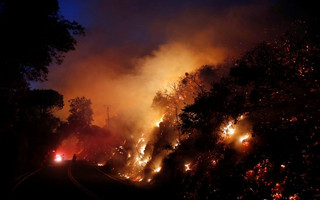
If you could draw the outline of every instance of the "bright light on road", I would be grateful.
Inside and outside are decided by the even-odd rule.
[[[61,162],[62,160],[62,156],[59,154],[57,154],[55,160],[57,162]]]

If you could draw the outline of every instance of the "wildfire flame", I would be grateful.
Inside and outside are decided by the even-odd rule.
[[[239,139],[240,142],[242,143],[246,142],[246,141],[249,137],[248,133],[247,135],[241,136]]]
[[[191,164],[192,163],[188,163],[183,166],[185,166],[185,170],[186,172],[191,170],[190,166]]]
[[[159,167],[155,169],[154,170],[155,173],[159,173],[161,171],[161,167]]]
[[[223,132],[226,136],[233,135],[235,131],[235,129],[233,127],[234,125],[232,121],[231,120],[225,128],[224,126]]]
[[[152,156],[152,147],[153,149],[152,143],[150,146],[150,137],[149,132],[145,132],[140,135],[140,138],[135,139],[135,148],[128,150],[126,157],[127,157],[127,162],[126,166],[123,170],[119,175],[121,177],[136,182],[140,182],[151,183],[153,178],[156,174],[161,172],[161,165],[163,157],[165,157],[165,153],[164,155],[158,157]],[[222,142],[226,144],[235,145],[234,148],[241,148],[239,145],[239,140],[243,147],[250,144],[246,141],[250,138],[250,129],[243,129],[243,124],[235,122],[244,120],[245,115],[240,115],[237,120],[232,120],[228,121],[225,125],[221,127],[222,137]],[[181,141],[188,138],[186,137],[180,137],[176,136],[171,138],[171,141],[168,141],[171,147],[171,151],[175,151],[179,146]],[[185,162],[183,166],[185,172],[192,171],[192,162]],[[165,121],[165,115],[161,115],[163,116],[155,123],[154,127],[160,127],[161,122]],[[146,176],[145,172],[145,168],[152,166],[151,170],[152,173]],[[218,160],[212,159],[212,167],[217,165]]]
[[[244,121],[246,117],[246,113],[242,115],[241,115],[235,120],[231,119],[233,120],[228,121],[226,125],[225,125],[221,127],[222,134],[221,132],[222,137],[220,141],[218,141],[226,144],[233,145],[235,149],[236,147],[239,151],[242,145],[242,147],[247,147],[251,144],[249,142],[250,136],[250,132],[252,132],[248,128],[247,122]],[[240,142],[241,146],[238,145]],[[238,122],[240,123],[235,123]]]
[[[156,122],[156,126],[159,127],[160,127],[160,123],[163,122],[164,114],[160,119],[160,120]]]
[[[173,149],[176,149],[179,145],[179,140],[177,140],[177,142],[173,145]]]

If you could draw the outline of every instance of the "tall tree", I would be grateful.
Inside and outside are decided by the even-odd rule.
[[[62,96],[52,91],[30,91],[29,86],[29,81],[42,81],[46,80],[48,72],[48,66],[53,63],[60,64],[68,51],[75,49],[76,42],[75,35],[84,35],[84,28],[76,22],[72,22],[65,19],[59,12],[58,0],[48,0],[44,1],[36,0],[0,0],[0,92],[0,147],[1,152],[6,152],[3,159],[7,161],[5,166],[8,173],[4,173],[0,175],[0,183],[6,181],[14,175],[14,173],[19,173],[17,169],[25,168],[39,164],[45,144],[49,144],[52,136],[59,123],[58,119],[52,116],[51,112],[56,108],[61,108],[63,105],[61,100]],[[30,95],[36,98],[34,102],[30,103],[31,100]],[[30,154],[34,154],[34,159],[28,159]],[[41,120],[39,117],[39,107],[42,114]],[[40,95],[42,92],[46,97]]]
[[[58,110],[62,109],[64,105],[63,100],[63,96],[56,91],[52,90],[53,89],[44,90],[40,90],[36,89],[38,90],[32,90],[31,93],[31,104],[38,107],[39,109],[40,114],[51,113]]]
[[[33,0],[27,1],[21,0],[2,0],[0,10],[0,62],[0,88],[7,89],[26,86],[28,80],[45,80],[48,72],[48,67],[52,62],[61,63],[65,53],[75,48],[76,42],[74,35],[84,34],[83,27],[75,22],[71,22],[63,18],[59,13],[58,0],[52,0],[45,1]]]
[[[92,121],[93,121],[93,116],[92,118],[93,112],[91,106],[91,100],[84,97],[76,97],[76,98],[69,100],[70,104],[70,111],[69,109],[70,114],[67,119],[70,125],[74,127],[75,129],[80,130],[82,129],[90,126]]]

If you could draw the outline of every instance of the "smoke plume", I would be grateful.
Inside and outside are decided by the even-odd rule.
[[[193,71],[204,65],[216,65],[228,59],[238,56],[256,43],[268,38],[278,32],[283,23],[274,10],[273,3],[245,1],[241,3],[218,1],[177,1],[173,2],[168,0],[162,1],[109,1],[96,0],[92,1],[77,1],[79,8],[73,18],[86,26],[86,37],[79,38],[77,50],[68,54],[63,64],[51,68],[47,82],[38,85],[38,87],[55,89],[64,95],[65,105],[69,99],[79,96],[84,96],[91,99],[94,115],[94,124],[102,127],[107,125],[112,134],[127,138],[133,138],[137,142],[143,136],[146,142],[153,139],[152,133],[156,123],[165,114],[154,110],[151,106],[154,97],[159,90],[170,89],[168,86],[176,81],[187,72]],[[68,115],[69,108],[67,104],[57,115],[64,120]],[[68,141],[64,141],[62,145],[74,141],[80,142],[71,135]],[[109,109],[109,120],[107,120],[107,105]],[[71,5],[74,1],[68,1]]]

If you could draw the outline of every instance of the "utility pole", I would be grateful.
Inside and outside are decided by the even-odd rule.
[[[110,111],[110,105],[104,105],[106,106],[107,116],[106,115],[107,119],[106,117],[107,127],[111,126],[110,125],[110,113],[109,115]]]
[[[108,123],[107,125],[109,128],[110,124],[110,118],[109,111],[110,107],[108,104],[107,109],[107,123]]]

